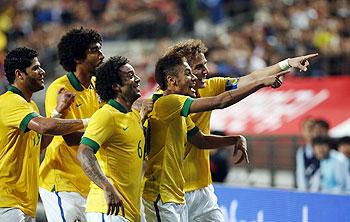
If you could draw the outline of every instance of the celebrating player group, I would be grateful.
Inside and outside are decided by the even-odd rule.
[[[151,98],[141,98],[140,77],[133,67],[133,60],[117,54],[105,60],[102,48],[102,36],[97,31],[83,27],[72,29],[62,36],[57,46],[59,61],[66,73],[52,82],[47,88],[45,103],[46,117],[41,116],[31,95],[43,89],[46,73],[41,66],[36,49],[21,47],[9,51],[4,61],[4,70],[9,84],[7,92],[0,96],[0,222],[34,222],[39,193],[45,209],[46,216],[49,222],[98,221],[115,222],[124,221],[137,222],[141,221],[154,222],[224,221],[212,184],[209,161],[209,150],[228,146],[232,147],[232,155],[237,157],[237,163],[244,161],[249,162],[246,138],[241,135],[215,136],[210,134],[210,123],[211,111],[231,106],[260,89],[266,87],[279,88],[282,84],[282,78],[291,67],[306,72],[310,60],[318,55],[312,54],[286,59],[268,67],[258,70],[239,78],[218,77],[206,78],[209,72],[205,55],[208,49],[200,39],[183,40],[168,48],[158,60],[155,67],[155,77],[158,87]],[[40,164],[40,152],[45,152],[45,157]]]

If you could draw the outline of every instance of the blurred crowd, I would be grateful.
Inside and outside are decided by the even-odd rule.
[[[152,87],[155,83],[153,76],[155,62],[168,46],[180,39],[193,37],[202,39],[209,48],[207,57],[211,75],[228,76],[241,76],[256,70],[273,64],[285,58],[315,52],[320,54],[316,61],[312,61],[310,71],[302,73],[295,70],[296,76],[317,77],[333,75],[350,75],[350,0],[278,0],[274,1],[264,0],[75,0],[0,0],[0,94],[4,91],[6,83],[2,64],[7,51],[19,46],[29,46],[39,51],[42,64],[47,73],[48,82],[64,73],[57,60],[57,44],[62,35],[71,28],[82,26],[95,29],[101,33],[104,39],[104,51],[111,56],[117,52],[130,58],[136,70],[142,77],[147,87]],[[330,164],[334,167],[341,167],[349,173],[350,139],[346,137],[339,141],[339,154],[334,148],[334,143],[327,137],[329,126],[318,120],[309,120],[303,125],[305,144],[299,148],[297,156],[297,168],[298,186],[301,190],[322,191],[327,187],[332,191],[349,190],[349,187],[344,188],[345,180],[349,180],[349,176],[330,175],[328,171],[323,173],[324,165]],[[212,170],[215,174],[215,169],[228,168],[230,163],[224,160],[227,154],[225,150],[212,154]],[[214,181],[223,181],[228,171],[216,170],[222,174],[213,175]],[[317,133],[318,124],[325,129],[324,133]],[[334,178],[344,178],[338,183]],[[315,155],[317,150],[321,150],[320,155]],[[325,146],[323,154],[321,146]],[[329,181],[325,181],[328,175]],[[336,184],[335,188],[330,185]]]
[[[279,0],[275,1],[263,0],[87,0],[71,1],[67,0],[1,0],[0,5],[0,63],[3,62],[4,53],[9,49],[23,45],[32,47],[39,51],[42,63],[52,78],[62,74],[58,69],[56,46],[59,38],[66,31],[72,27],[83,26],[93,28],[102,33],[105,42],[114,41],[146,40],[154,43],[154,49],[141,50],[142,57],[136,61],[135,67],[141,67],[140,73],[148,76],[152,76],[154,60],[163,49],[179,38],[195,37],[203,39],[209,48],[208,57],[211,72],[223,76],[241,76],[254,70],[270,65],[290,56],[316,52],[320,53],[319,59],[312,64],[311,70],[303,74],[297,72],[296,75],[319,76],[346,74],[350,74],[350,3],[346,0]],[[5,81],[3,74],[0,74],[0,81],[3,86]],[[150,51],[154,53],[153,57],[149,57]]]

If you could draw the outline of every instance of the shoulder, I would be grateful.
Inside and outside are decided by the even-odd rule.
[[[48,86],[47,90],[48,92],[51,91],[56,90],[56,92],[59,88],[64,87],[66,89],[72,90],[70,89],[72,88],[70,83],[66,75],[64,75],[56,79]]]

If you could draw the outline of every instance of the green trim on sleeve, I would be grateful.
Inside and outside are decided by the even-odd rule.
[[[86,137],[82,137],[81,142],[79,143],[84,144],[90,147],[94,150],[95,153],[99,150],[100,146],[99,144],[92,140]]]
[[[181,116],[187,117],[188,116],[190,112],[190,108],[193,101],[193,98],[189,97],[188,97],[185,102],[181,111]]]
[[[187,132],[187,138],[189,138],[193,136],[198,132],[199,132],[199,129],[196,125],[194,128]]]
[[[29,131],[30,129],[27,128],[28,125],[30,121],[34,118],[39,116],[40,115],[34,112],[31,113],[27,114],[21,122],[19,127],[22,132],[24,132],[24,133]]]

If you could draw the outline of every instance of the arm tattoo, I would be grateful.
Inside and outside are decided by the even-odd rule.
[[[98,186],[102,189],[103,189],[105,184],[109,182],[107,178],[104,174],[100,167],[100,166],[91,148],[89,147],[82,150],[82,151],[78,153],[78,159],[82,168],[87,176]]]

